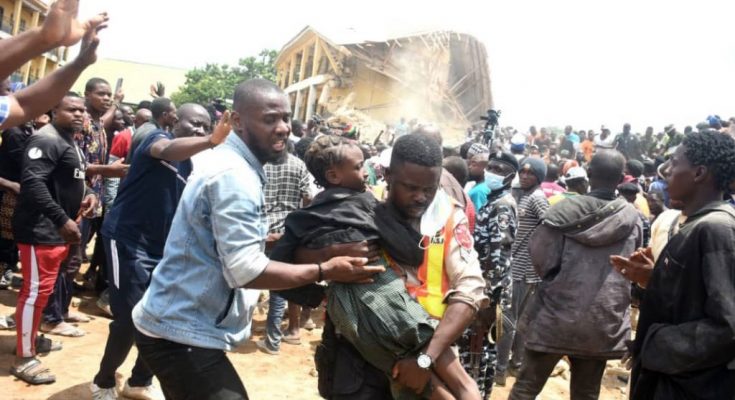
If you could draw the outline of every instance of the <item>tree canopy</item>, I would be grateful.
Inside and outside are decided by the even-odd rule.
[[[205,105],[216,99],[232,99],[236,85],[245,80],[253,78],[262,78],[275,81],[276,75],[274,63],[277,56],[277,50],[263,49],[257,57],[252,56],[240,59],[235,67],[225,64],[208,64],[201,68],[195,68],[187,72],[185,84],[177,92],[173,93],[171,97],[175,104],[194,103]]]

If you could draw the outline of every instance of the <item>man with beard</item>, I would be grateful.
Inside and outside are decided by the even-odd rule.
[[[268,228],[264,214],[263,187],[266,179],[262,164],[278,159],[286,149],[291,114],[288,96],[276,85],[264,79],[253,79],[239,84],[235,91],[231,120],[234,132],[213,153],[212,161],[190,178],[182,194],[165,246],[165,256],[157,266],[148,289],[133,310],[132,318],[137,330],[136,343],[143,360],[158,378],[167,399],[199,399],[214,398],[247,399],[248,395],[237,373],[225,354],[248,339],[253,312],[259,292],[245,289],[285,289],[325,280],[352,282],[364,280],[385,268],[365,266],[366,258],[338,257],[322,263],[294,265],[269,260],[263,252]]]
[[[202,106],[194,104],[185,104],[178,111],[178,121],[171,133],[161,130],[154,131],[142,142],[136,155],[132,159],[130,172],[121,185],[118,197],[105,219],[101,232],[108,266],[109,300],[113,319],[99,371],[94,378],[91,389],[94,400],[109,400],[117,398],[115,373],[127,356],[133,344],[135,331],[131,317],[132,309],[142,296],[147,287],[154,268],[162,260],[164,244],[181,194],[192,169],[191,156],[221,143],[229,132],[227,127],[219,129],[216,134],[204,137],[210,130],[210,116]],[[139,357],[129,379],[124,382],[123,396],[141,399],[153,399],[161,397],[151,382],[153,374]]]
[[[39,327],[42,311],[54,287],[60,267],[69,252],[70,244],[80,243],[81,235],[75,219],[91,212],[97,204],[97,198],[85,185],[85,166],[82,154],[73,139],[74,132],[82,128],[85,109],[84,100],[77,96],[67,95],[55,109],[53,122],[42,129],[28,140],[23,161],[20,190],[17,207],[13,219],[13,232],[19,248],[24,282],[18,297],[16,313],[17,351],[15,361],[10,371],[12,375],[30,384],[54,383],[55,377],[37,360],[36,335]]]

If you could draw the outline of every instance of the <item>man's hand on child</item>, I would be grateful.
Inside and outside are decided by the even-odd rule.
[[[347,283],[368,283],[372,282],[372,275],[386,270],[381,266],[367,266],[368,259],[363,257],[355,257],[339,256],[331,259],[321,264],[323,278],[326,280]]]

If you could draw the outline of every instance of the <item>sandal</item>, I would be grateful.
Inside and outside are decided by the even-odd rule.
[[[49,369],[43,366],[41,362],[38,359],[34,358],[20,366],[12,366],[10,369],[10,373],[17,378],[31,385],[48,384],[54,383],[56,380],[55,376],[51,374]]]
[[[69,312],[65,317],[64,315],[64,320],[65,322],[74,323],[87,323],[91,321],[91,319],[87,316],[83,314],[79,313],[75,313]]]
[[[35,348],[36,354],[45,354],[49,353],[53,351],[58,351],[62,350],[63,346],[62,342],[60,341],[50,339],[41,334],[36,337],[35,342]],[[13,353],[17,353],[17,347],[13,349]]]
[[[293,345],[300,345],[301,341],[299,336],[295,336],[285,335],[283,336],[282,337],[282,341],[285,343]]]
[[[54,335],[69,337],[79,337],[83,336],[87,333],[73,325],[66,322],[60,322],[59,324],[53,325],[46,323],[42,323],[39,330],[42,332],[49,334]]]

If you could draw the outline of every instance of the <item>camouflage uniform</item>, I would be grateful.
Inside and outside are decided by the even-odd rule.
[[[479,257],[481,267],[486,284],[486,294],[490,299],[490,312],[494,312],[498,304],[504,314],[511,309],[511,246],[515,238],[517,224],[515,199],[507,192],[502,192],[497,194],[491,193],[488,203],[478,211],[474,235],[474,244]],[[472,325],[463,334],[458,343],[461,363],[469,374],[475,379],[484,399],[490,398],[495,371],[496,357],[495,344],[489,341],[488,335],[478,338],[474,338],[477,334]],[[471,362],[470,345],[473,340],[482,340],[482,348],[479,361],[479,368],[473,366]]]

